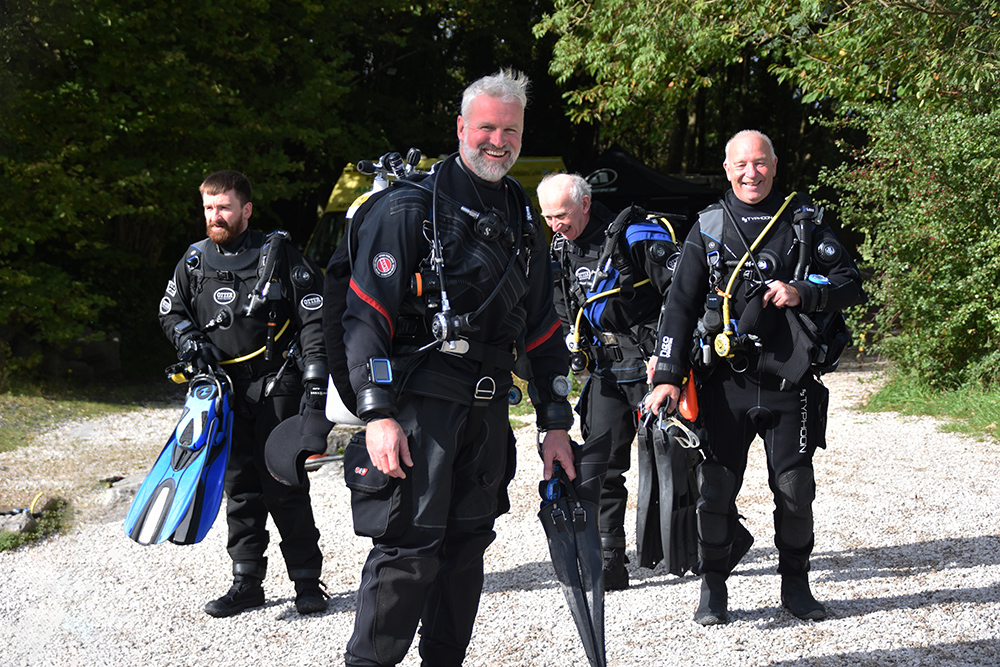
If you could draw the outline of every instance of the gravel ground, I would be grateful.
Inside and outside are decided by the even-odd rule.
[[[677,665],[817,665],[996,665],[1000,630],[1000,445],[940,432],[934,420],[854,411],[878,379],[874,372],[839,372],[826,378],[832,392],[828,449],[817,454],[816,544],[812,577],[814,593],[827,604],[831,616],[823,622],[801,622],[780,608],[771,523],[772,508],[761,448],[755,445],[739,505],[757,541],[730,582],[730,623],[705,629],[691,621],[699,590],[698,580],[630,566],[632,589],[606,595],[606,629],[609,666]],[[0,557],[0,653],[4,665],[337,665],[352,628],[355,593],[368,542],[354,535],[340,463],[332,463],[311,474],[314,504],[326,561],[323,577],[332,596],[327,613],[306,617],[294,612],[294,591],[283,570],[276,542],[270,548],[266,606],[224,620],[203,614],[202,604],[226,591],[231,579],[222,517],[201,545],[141,547],[124,536],[120,522],[128,503],[116,488],[102,490],[97,480],[117,475],[142,475],[160,449],[180,411],[148,408],[138,416],[102,418],[59,428],[29,450],[0,454],[0,504],[25,504],[40,490],[71,496],[81,516],[72,532]],[[498,521],[498,541],[488,550],[485,588],[467,666],[585,666],[586,659],[553,573],[536,513],[539,467],[530,428],[520,432],[520,471],[512,486],[513,511]],[[420,664],[415,645],[402,665]],[[637,480],[634,465],[628,480],[633,499]],[[627,521],[634,526],[634,502]]]

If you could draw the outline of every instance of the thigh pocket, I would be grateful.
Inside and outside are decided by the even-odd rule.
[[[360,536],[383,539],[392,539],[402,534],[411,523],[411,508],[409,480],[391,477],[378,470],[371,461],[366,445],[364,431],[353,435],[345,450],[344,461],[345,482],[351,493],[351,505],[355,533]]]

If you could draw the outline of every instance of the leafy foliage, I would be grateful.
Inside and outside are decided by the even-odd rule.
[[[536,33],[559,35],[551,70],[566,84],[574,119],[611,122],[627,128],[652,107],[662,128],[657,140],[666,141],[668,127],[682,125],[694,99],[707,99],[703,115],[721,121],[722,133],[753,125],[773,135],[780,157],[789,149],[804,151],[795,124],[778,120],[789,100],[842,135],[848,163],[832,160],[818,180],[833,191],[822,196],[837,202],[842,221],[866,239],[862,251],[874,278],[872,288],[877,314],[871,333],[903,372],[915,374],[938,386],[998,383],[997,270],[996,206],[989,200],[998,184],[995,98],[1000,89],[1000,2],[963,0],[849,0],[837,3],[728,0],[629,2],[625,0],[555,0],[554,10],[536,26]],[[753,69],[758,97],[768,74],[796,92],[790,97],[771,94],[775,109],[762,123],[746,110],[744,89],[727,76],[739,65]],[[725,94],[713,104],[711,95],[722,88]],[[740,109],[727,117],[727,106]]]
[[[1000,32],[995,28],[1000,12],[1000,2],[971,0],[851,0],[834,4],[802,3],[803,11],[796,22],[787,20],[775,26],[791,64],[773,68],[781,79],[793,81],[808,91],[803,100],[810,102],[829,96],[851,104],[872,101],[918,100],[923,105],[948,105],[955,102],[968,103],[971,95],[985,101],[991,100],[1000,83]]]
[[[330,154],[351,127],[332,111],[341,105],[349,75],[341,71],[349,55],[338,47],[336,26],[323,6],[306,0],[256,1],[237,12],[226,2],[98,1],[84,4],[63,0],[38,3],[17,0],[3,4],[0,52],[5,53],[0,85],[0,220],[0,317],[8,326],[2,337],[17,343],[26,339],[59,345],[80,337],[87,328],[96,331],[129,324],[129,317],[149,317],[149,296],[136,289],[159,263],[162,250],[204,232],[196,212],[198,184],[207,172],[236,166],[267,187],[260,199],[294,199],[315,186],[301,175],[309,169],[333,175]],[[38,363],[38,350],[23,363]]]
[[[185,244],[204,235],[197,186],[206,174],[223,167],[244,170],[255,184],[254,227],[288,229],[302,245],[345,162],[415,146],[433,154],[455,150],[456,99],[467,81],[509,64],[546,79],[545,62],[529,32],[545,2],[505,3],[494,0],[371,3],[340,0],[250,0],[238,7],[215,0],[5,0],[0,7],[0,340],[10,347],[12,370],[36,366],[47,351],[113,330],[121,331],[126,349],[134,350],[138,340],[166,344],[156,329],[155,303]],[[541,85],[532,106],[532,121],[553,129],[568,126],[550,86]],[[569,135],[539,132],[552,145]],[[534,139],[524,150],[538,150]]]
[[[1000,110],[975,115],[962,110],[936,111],[920,110],[916,101],[865,109],[865,113],[850,122],[867,130],[867,142],[856,150],[854,162],[829,172],[825,180],[841,184],[845,194],[838,208],[845,223],[866,233],[861,255],[876,271],[868,289],[880,305],[873,324],[881,338],[879,348],[897,363],[902,373],[922,378],[935,386],[952,388],[962,385],[996,386],[1000,379],[1000,299],[995,288],[1000,278],[1000,236],[996,232],[1000,219],[994,199],[1000,182]]]

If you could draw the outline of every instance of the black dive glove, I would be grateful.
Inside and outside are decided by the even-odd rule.
[[[305,389],[300,407],[300,413],[304,414],[306,408],[325,412],[327,398],[328,374],[325,360],[317,359],[311,359],[305,363],[302,376],[302,383]]]
[[[183,362],[189,363],[203,372],[222,361],[223,355],[220,349],[199,332],[185,335],[179,339],[178,358]]]
[[[303,396],[300,412],[304,412],[305,408],[309,408],[315,410],[323,412],[325,409],[327,397],[327,385],[317,381],[308,381],[304,383],[305,390]]]

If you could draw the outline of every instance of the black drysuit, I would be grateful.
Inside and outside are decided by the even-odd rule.
[[[282,420],[299,413],[303,390],[301,367],[290,363],[281,379],[265,397],[264,388],[281,367],[291,341],[298,335],[303,367],[314,364],[326,365],[322,329],[322,272],[287,242],[283,243],[273,278],[281,287],[271,288],[282,297],[265,303],[250,316],[243,315],[258,277],[261,250],[267,240],[263,233],[249,229],[223,251],[208,239],[192,244],[178,264],[160,305],[160,323],[170,341],[178,345],[174,327],[187,319],[201,329],[224,312],[227,323],[205,334],[224,356],[222,367],[233,381],[234,401],[231,451],[224,485],[227,496],[228,551],[234,563],[234,574],[246,574],[263,578],[266,566],[265,552],[270,539],[265,525],[269,512],[282,539],[280,547],[291,580],[319,578],[323,558],[318,545],[319,534],[313,519],[308,482],[295,488],[281,484],[267,471],[263,450],[269,434]],[[269,360],[265,358],[268,329],[278,329]]]
[[[483,553],[495,537],[493,520],[509,508],[505,489],[514,473],[515,447],[507,416],[515,342],[521,338],[536,379],[566,373],[569,360],[552,303],[552,273],[541,228],[520,186],[509,178],[490,184],[467,171],[455,154],[419,185],[398,185],[373,206],[358,229],[358,249],[342,319],[348,367],[360,405],[379,405],[362,418],[393,416],[406,434],[414,466],[405,469],[406,480],[389,479],[393,493],[387,501],[369,498],[357,490],[364,482],[352,471],[365,468],[365,479],[379,472],[371,465],[348,465],[356,529],[374,540],[362,573],[354,631],[345,655],[347,665],[395,665],[403,659],[420,622],[420,650],[425,665],[461,665],[471,635],[484,577]],[[440,309],[440,295],[416,295],[417,274],[436,275],[427,262],[436,219],[449,305],[455,315],[474,314],[454,345],[436,343],[429,321]],[[553,395],[546,381],[535,405],[539,429],[569,429],[573,413],[566,399]],[[393,384],[374,404],[365,398],[380,389],[370,380],[369,359],[391,359]],[[366,508],[382,502],[396,505],[377,514],[390,519],[377,524],[364,520]],[[490,231],[476,221],[492,209],[502,221]],[[361,442],[348,456],[367,457]]]
[[[811,372],[798,386],[783,388],[775,360],[786,358],[794,346],[803,344],[791,322],[795,311],[817,315],[838,311],[855,304],[862,293],[860,276],[854,262],[825,223],[814,227],[808,255],[808,280],[793,280],[799,254],[791,216],[804,200],[794,198],[742,267],[736,265],[786,199],[775,191],[754,207],[739,201],[730,190],[724,198],[736,217],[735,227],[719,203],[703,211],[686,239],[663,314],[654,384],[681,384],[693,359],[702,359],[701,342],[713,346],[711,334],[693,344],[700,319],[706,311],[706,298],[724,292],[734,269],[740,272],[732,286],[729,316],[739,334],[752,330],[760,341],[759,349],[744,338],[731,359],[713,358],[714,369],[697,364],[694,372],[703,383],[698,395],[711,455],[700,465],[698,515],[700,572],[727,572],[737,518],[735,500],[742,484],[750,444],[756,435],[762,436],[767,458],[769,483],[774,496],[775,543],[779,551],[779,573],[788,574],[806,573],[814,542],[812,504],[815,494],[812,460],[816,447],[824,446],[828,391]],[[772,305],[759,310],[768,279],[789,283],[797,289],[803,302],[793,309],[779,309]],[[745,238],[741,242],[736,226]]]
[[[570,336],[581,308],[579,343],[590,359],[590,375],[577,405],[584,442],[577,466],[580,495],[599,504],[602,546],[605,550],[626,548],[624,521],[627,499],[624,473],[630,468],[631,446],[637,431],[637,407],[647,391],[646,364],[655,347],[655,337],[661,308],[671,280],[678,250],[670,231],[649,220],[639,208],[616,236],[606,273],[599,273],[599,263],[613,216],[600,202],[592,202],[589,222],[580,236],[571,241],[555,234],[551,246],[552,257],[560,271],[555,284],[556,309],[563,323],[563,334]]]

